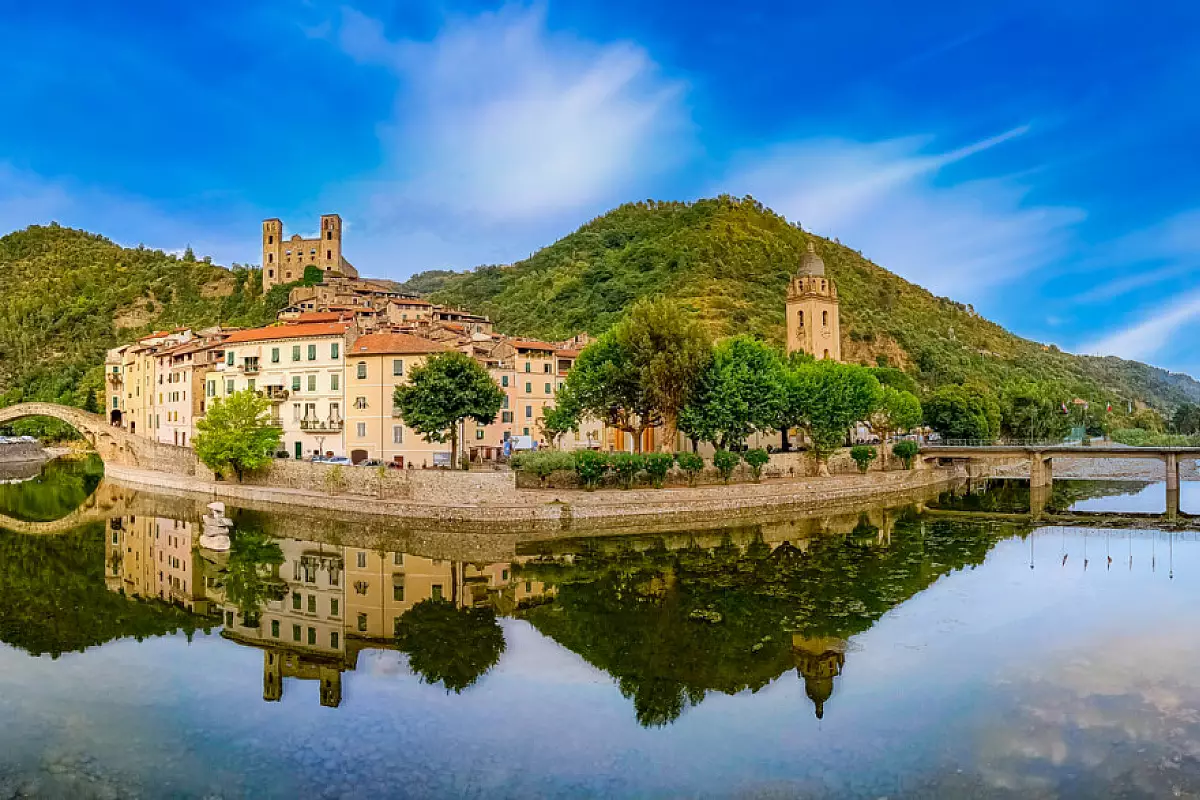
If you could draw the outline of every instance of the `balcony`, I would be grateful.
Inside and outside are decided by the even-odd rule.
[[[108,383],[114,386],[119,386],[123,385],[123,375],[118,372],[107,372],[107,379]]]
[[[272,402],[277,403],[288,400],[290,396],[289,390],[281,386],[268,386],[259,391],[260,395]]]
[[[300,427],[302,431],[318,433],[340,433],[344,426],[344,421],[338,418],[332,418],[324,420],[309,418],[305,418],[300,421]]]
[[[243,372],[247,375],[257,375],[259,372],[259,364],[257,359],[247,359],[243,365]]]

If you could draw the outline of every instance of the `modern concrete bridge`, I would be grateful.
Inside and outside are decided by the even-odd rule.
[[[1031,491],[1044,496],[1049,492],[1037,492],[1042,489],[1048,490],[1053,484],[1053,459],[1058,458],[1127,459],[1149,459],[1163,461],[1167,493],[1167,517],[1178,517],[1180,488],[1179,461],[1200,459],[1200,447],[1136,447],[1105,445],[1088,446],[994,445],[969,446],[961,445],[926,445],[921,448],[920,457],[927,462],[943,460],[958,461],[992,461],[1022,459],[1028,459]]]

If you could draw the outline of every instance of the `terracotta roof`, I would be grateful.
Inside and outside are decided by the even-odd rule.
[[[289,324],[315,323],[328,322],[337,322],[342,320],[345,316],[343,313],[334,311],[310,311],[298,314],[293,320],[289,320]]]
[[[577,358],[582,351],[570,349],[561,349],[555,351],[555,355],[557,356],[569,358]]]
[[[343,335],[349,326],[347,323],[304,323],[298,324],[278,325],[235,332],[226,340],[226,344],[235,344],[258,341]]]
[[[433,304],[422,299],[414,298],[393,298],[388,301],[394,304],[424,306],[432,306]]]
[[[356,340],[348,355],[403,354],[420,354],[452,351],[454,348],[417,336],[401,333],[376,333],[362,336]]]
[[[513,346],[519,349],[539,350],[548,351],[554,351],[558,348],[554,345],[543,342],[528,340],[520,340],[514,339],[512,342]]]

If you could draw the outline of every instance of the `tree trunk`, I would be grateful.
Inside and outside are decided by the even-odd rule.
[[[780,428],[781,436],[781,452],[790,452],[790,443],[787,428]]]
[[[456,421],[452,424],[451,431],[451,462],[450,467],[451,471],[459,469],[458,460],[458,422]]]
[[[640,454],[642,451],[642,436],[646,426],[638,426],[633,429],[633,452]]]

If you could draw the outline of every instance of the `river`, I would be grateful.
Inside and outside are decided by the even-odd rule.
[[[1122,527],[1040,526],[1012,515],[1029,491],[1009,481],[946,494],[924,506],[870,507],[842,515],[632,535],[544,538],[414,530],[231,508],[206,526],[196,502],[121,490],[100,479],[98,462],[50,462],[36,479],[0,486],[0,584],[0,796],[66,797],[929,797],[1194,797],[1200,789],[1200,627],[1189,621],[1200,604],[1200,544],[1194,531]],[[1162,511],[1161,484],[1072,481],[1057,484],[1051,504],[1078,511]]]

